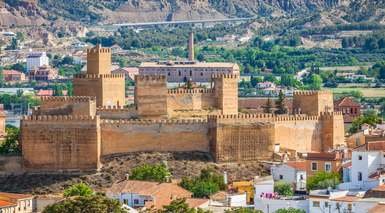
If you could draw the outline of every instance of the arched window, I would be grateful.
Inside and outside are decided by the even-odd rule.
[[[358,181],[362,181],[362,172],[358,172]]]

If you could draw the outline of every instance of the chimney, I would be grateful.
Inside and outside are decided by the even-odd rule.
[[[188,60],[190,61],[194,61],[194,57],[195,59],[194,54],[194,33],[192,32],[191,31],[189,35],[188,48]]]

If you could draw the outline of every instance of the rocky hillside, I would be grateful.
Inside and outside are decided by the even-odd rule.
[[[383,22],[385,15],[385,3],[381,0],[207,0],[200,2],[193,0],[102,0],[98,1],[88,0],[5,0],[5,4],[0,5],[0,25],[21,25],[40,24],[46,22],[61,20],[81,21],[85,23],[102,23],[137,22],[175,20],[198,19],[233,17],[247,17],[257,15],[267,17],[287,16],[296,17],[311,13],[316,14],[332,13],[342,17],[346,21],[376,21]]]

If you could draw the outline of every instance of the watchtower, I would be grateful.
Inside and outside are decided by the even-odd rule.
[[[137,110],[137,112],[140,117],[155,118],[163,117],[167,117],[167,95],[168,93],[166,77],[157,75],[136,75],[135,78],[135,103]]]
[[[333,96],[332,92],[328,91],[295,91],[293,95],[293,113],[296,114],[319,115],[322,113],[327,112],[333,112],[334,110],[333,100]]]
[[[238,112],[238,75],[230,74],[220,74],[218,75],[214,75],[212,76],[212,80],[214,84],[214,87],[215,95],[217,99],[217,107],[222,110],[222,114],[237,114]]]
[[[73,80],[74,90],[74,96],[87,96],[96,97],[96,101],[97,107],[114,106],[121,107],[125,105],[125,83],[123,74],[111,74],[111,49],[107,48],[104,48],[98,45],[93,48],[87,50],[87,74],[79,74],[75,75]]]

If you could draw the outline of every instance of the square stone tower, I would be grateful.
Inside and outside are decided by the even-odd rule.
[[[217,107],[222,110],[222,114],[238,114],[238,75],[230,74],[221,74],[217,75],[213,75],[212,77],[212,81],[214,82],[214,87],[215,95],[217,99]]]
[[[73,80],[74,90],[74,96],[87,96],[96,97],[96,101],[97,107],[110,106],[114,106],[121,107],[125,105],[125,83],[123,74],[111,74],[111,49],[107,48],[104,48],[98,45],[93,48],[87,50],[87,74],[79,74],[75,75]]]
[[[334,110],[333,96],[332,92],[328,91],[295,91],[293,95],[293,113],[296,114],[319,115],[322,113],[327,112],[333,112]]]

